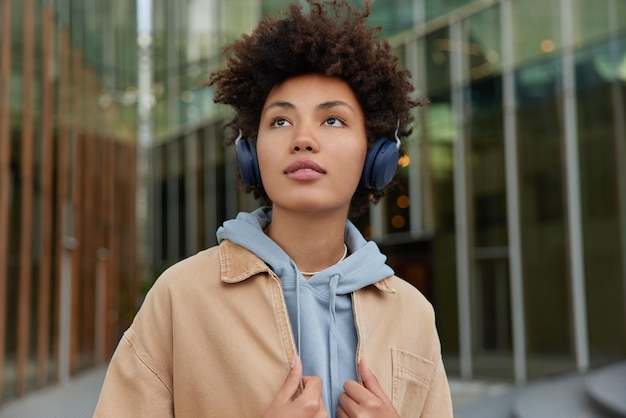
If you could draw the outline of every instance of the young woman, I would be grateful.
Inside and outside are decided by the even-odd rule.
[[[319,4],[310,0],[311,11],[292,5],[286,17],[264,19],[254,32],[226,48],[227,66],[213,73],[208,84],[215,87],[215,101],[234,107],[231,143],[235,143],[243,183],[263,202],[260,208],[225,222],[217,232],[219,245],[175,264],[156,281],[130,328],[126,331],[111,361],[95,415],[103,417],[399,417],[452,417],[451,401],[431,306],[417,289],[394,275],[375,243],[366,241],[348,218],[364,211],[369,203],[381,198],[397,167],[400,138],[409,134],[410,109],[419,103],[410,100],[409,72],[400,68],[387,43],[377,38],[378,31],[367,27],[368,5],[362,12],[343,1]]]

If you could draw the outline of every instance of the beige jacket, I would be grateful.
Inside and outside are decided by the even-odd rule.
[[[260,417],[268,407],[284,381],[296,350],[279,279],[262,261],[249,251],[229,241],[223,241],[219,246],[201,252],[171,267],[154,284],[132,324],[121,340],[110,363],[94,416],[111,418],[136,417]],[[402,417],[453,417],[449,388],[441,356],[432,307],[414,287],[394,276],[353,293],[353,307],[359,339],[356,362],[364,357]]]

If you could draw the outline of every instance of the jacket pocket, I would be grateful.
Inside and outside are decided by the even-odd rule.
[[[407,351],[392,348],[392,374],[393,372],[392,400],[393,404],[400,416],[404,418],[413,417],[419,417],[424,406],[435,364],[428,360]]]

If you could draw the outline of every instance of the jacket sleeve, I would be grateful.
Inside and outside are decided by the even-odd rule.
[[[172,316],[171,285],[168,274],[164,273],[156,281],[148,292],[130,327],[124,333],[110,361],[95,411],[94,418],[131,418],[148,417],[161,418],[174,416],[174,407],[172,365]]]
[[[453,414],[451,396],[450,390],[444,366],[441,358],[432,378],[422,412],[421,417],[424,418],[452,418]]]
[[[121,340],[110,362],[93,418],[156,417],[174,417],[172,391],[158,373],[132,344],[132,335],[127,331]]]

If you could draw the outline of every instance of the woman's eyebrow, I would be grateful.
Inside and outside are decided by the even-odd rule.
[[[265,111],[266,111],[274,107],[277,107],[285,109],[295,109],[295,105],[289,102],[283,101],[275,101],[277,102],[273,102],[267,106],[264,110]]]
[[[346,107],[353,112],[356,113],[355,109],[348,103],[340,100],[332,100],[334,101],[329,101],[321,103],[316,107],[320,110],[326,110],[330,109],[334,107]],[[285,101],[277,101],[269,104],[264,110],[265,111],[275,107],[286,109],[294,109],[297,107],[293,103]]]
[[[346,102],[338,100],[334,100],[336,101],[330,101],[322,103],[318,105],[318,109],[322,110],[326,110],[334,107],[341,106],[349,108],[353,113],[356,113],[354,108],[349,104]]]

